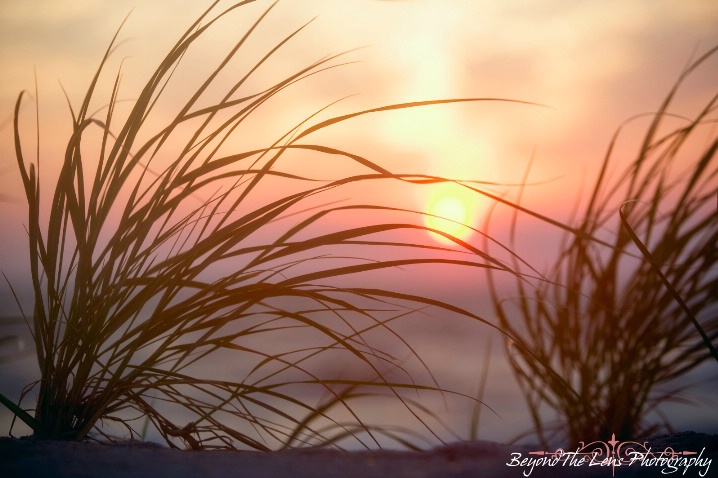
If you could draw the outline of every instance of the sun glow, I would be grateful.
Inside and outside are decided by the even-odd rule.
[[[479,194],[454,183],[445,183],[434,186],[428,198],[424,220],[426,227],[443,232],[463,240],[467,239],[473,232],[471,228],[476,220],[478,209]],[[430,233],[432,237],[441,242],[448,243],[454,242],[440,234]]]

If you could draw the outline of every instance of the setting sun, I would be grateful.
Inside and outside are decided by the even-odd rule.
[[[471,228],[476,221],[478,194],[455,183],[445,183],[434,186],[428,198],[424,220],[427,227],[452,235],[463,240],[467,239],[473,232]],[[448,238],[431,232],[432,237],[442,242],[448,243],[452,242]]]

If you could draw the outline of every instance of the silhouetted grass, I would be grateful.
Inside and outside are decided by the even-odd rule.
[[[254,123],[255,113],[280,92],[338,64],[337,56],[325,58],[258,92],[248,90],[248,80],[302,29],[289,33],[226,89],[220,101],[205,106],[204,94],[222,88],[215,81],[272,7],[230,48],[226,56],[161,129],[148,120],[186,52],[220,18],[251,2],[241,1],[215,14],[215,3],[181,37],[154,72],[126,114],[119,113],[120,72],[101,116],[89,112],[115,41],[109,47],[78,110],[72,110],[73,127],[46,215],[43,200],[50,183],[40,172],[40,154],[34,163],[25,159],[20,125],[21,93],[15,109],[15,150],[29,209],[27,228],[34,302],[31,324],[41,376],[37,384],[37,402],[32,415],[0,394],[0,399],[41,438],[81,440],[104,423],[119,423],[136,436],[131,417],[147,417],[172,447],[181,441],[191,448],[240,447],[262,450],[285,447],[334,444],[348,437],[377,446],[381,435],[412,447],[411,431],[363,422],[351,406],[359,398],[376,393],[397,399],[423,427],[431,413],[403,395],[404,390],[443,391],[436,382],[414,384],[394,358],[365,339],[378,330],[415,355],[408,343],[392,331],[392,321],[429,306],[487,323],[476,315],[436,299],[378,287],[338,286],[333,279],[426,264],[457,268],[509,269],[468,244],[438,231],[470,255],[445,259],[446,249],[419,240],[397,240],[387,233],[425,234],[427,229],[412,222],[382,222],[382,213],[411,213],[387,205],[361,204],[316,208],[316,196],[350,185],[386,181],[425,183],[444,181],[438,178],[394,174],[374,162],[344,150],[305,142],[314,133],[360,115],[474,99],[430,101],[383,106],[310,124],[311,116],[264,148],[226,153],[233,135],[265,127]],[[318,181],[309,162],[304,177],[281,169],[279,160],[296,153],[330,156],[362,168],[364,172],[332,181]],[[326,233],[320,221],[359,211],[375,213],[378,222]],[[353,362],[373,379],[325,376],[318,363]],[[371,259],[377,248],[397,250],[390,261]],[[308,386],[327,398],[315,404],[304,397]],[[172,422],[176,410],[192,417],[188,424]],[[307,207],[302,220],[286,218]],[[216,369],[208,376],[199,375],[199,367]]]
[[[688,67],[651,119],[635,158],[610,179],[610,162],[623,127],[616,132],[590,195],[587,207],[577,213],[554,264],[544,279],[531,286],[523,278],[516,282],[516,296],[506,301],[493,279],[489,282],[502,329],[522,341],[527,348],[508,346],[508,355],[529,406],[538,435],[545,443],[557,437],[569,440],[571,446],[581,441],[608,440],[614,432],[619,440],[639,439],[670,425],[668,416],[657,422],[649,420],[650,412],[660,413],[660,404],[680,399],[679,389],[669,388],[672,381],[708,360],[718,359],[713,343],[718,336],[718,226],[716,207],[718,196],[718,173],[717,96],[711,97],[692,119],[670,114],[670,108],[685,79],[718,51],[715,47]],[[544,372],[548,363],[561,378]],[[546,419],[555,413],[557,423]]]

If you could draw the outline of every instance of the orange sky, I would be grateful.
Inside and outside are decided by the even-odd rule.
[[[346,59],[360,61],[306,83],[267,109],[252,141],[269,141],[308,114],[343,96],[354,95],[330,110],[335,115],[391,103],[453,97],[497,97],[540,103],[548,107],[493,103],[433,107],[358,119],[318,136],[322,140],[361,152],[392,171],[433,174],[459,178],[512,183],[520,181],[529,158],[535,154],[531,180],[550,183],[527,190],[527,201],[542,212],[564,220],[584,185],[597,169],[615,128],[629,116],[655,110],[691,56],[718,44],[718,2],[710,0],[563,1],[559,0],[281,0],[255,35],[246,59],[255,59],[283,35],[316,17],[312,24],[276,56],[261,74],[276,79],[324,56],[361,46]],[[0,7],[0,181],[4,202],[0,225],[0,268],[12,278],[22,278],[26,244],[22,223],[26,214],[12,146],[12,111],[19,91],[34,89],[34,67],[37,71],[40,98],[42,157],[47,172],[52,171],[53,157],[61,157],[69,129],[69,115],[60,82],[76,109],[107,44],[125,16],[132,12],[119,37],[123,40],[110,65],[110,78],[123,58],[123,98],[135,96],[155,64],[209,2],[166,0],[2,0]],[[260,0],[223,22],[178,73],[182,83],[168,96],[186,94],[198,80],[197,72],[207,72],[225,50],[271,2]],[[690,110],[715,92],[718,62],[708,63],[680,98],[679,105]],[[431,198],[423,189],[398,198],[400,204],[422,209]],[[32,153],[34,102],[25,101],[27,148]],[[10,295],[1,289],[2,308]],[[390,194],[387,188],[379,188],[371,194]]]
[[[396,102],[453,97],[499,97],[542,103],[550,108],[504,104],[475,104],[417,109],[357,120],[329,132],[342,145],[366,147],[360,150],[390,169],[509,183],[519,181],[531,153],[536,155],[531,177],[536,181],[552,180],[557,187],[533,188],[537,206],[553,208],[556,190],[575,196],[579,185],[596,167],[615,127],[630,115],[653,110],[692,54],[718,43],[718,4],[711,1],[663,1],[607,2],[431,0],[390,1],[370,0],[282,0],[255,36],[251,51],[262,52],[283,33],[317,17],[265,70],[266,78],[276,78],[322,56],[356,47],[365,47],[347,58],[360,62],[329,73],[273,106],[263,132],[268,140],[313,110],[343,96],[355,95],[331,110],[334,114]],[[208,2],[172,1],[37,1],[5,0],[0,6],[0,180],[7,186],[4,193],[21,200],[12,152],[10,115],[18,91],[33,88],[33,68],[37,69],[41,101],[43,157],[48,165],[55,151],[62,151],[68,113],[59,83],[63,85],[76,108],[109,39],[126,14],[133,11],[120,36],[124,40],[109,71],[114,72],[120,59],[126,58],[123,81],[125,98],[136,94],[153,65]],[[199,71],[207,71],[220,53],[270,2],[260,1],[228,19],[217,29],[181,77],[188,90]],[[705,96],[718,72],[713,63],[691,91],[699,98]],[[2,221],[16,224],[22,203],[16,203]],[[413,199],[416,208],[424,208],[429,194],[420,190]],[[27,101],[24,112],[30,120],[34,106]]]

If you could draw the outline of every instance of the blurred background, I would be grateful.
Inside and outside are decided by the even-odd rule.
[[[393,171],[498,183],[491,190],[514,198],[532,160],[522,205],[565,222],[592,183],[616,128],[630,116],[655,111],[688,62],[718,43],[718,3],[706,0],[583,1],[379,0],[281,0],[253,36],[243,56],[252,64],[283,36],[311,21],[260,73],[257,79],[276,80],[325,56],[357,48],[342,58],[353,63],[328,71],[281,94],[280,100],[267,105],[241,145],[265,145],[317,110],[343,97],[320,118],[395,103],[446,98],[502,98],[537,103],[543,106],[501,102],[462,103],[370,115],[321,132],[317,141],[359,153]],[[193,1],[5,0],[0,4],[0,267],[15,291],[4,281],[0,285],[0,315],[8,319],[21,317],[14,294],[26,312],[31,310],[26,244],[24,196],[13,150],[12,113],[19,92],[26,89],[33,100],[22,103],[28,157],[34,158],[34,108],[39,105],[43,175],[54,178],[72,125],[67,101],[77,110],[104,51],[126,16],[109,69],[112,73],[122,64],[121,98],[133,99],[175,40],[210,3]],[[478,438],[504,443],[532,427],[526,408],[504,358],[503,338],[488,327],[457,318],[430,316],[411,319],[397,326],[427,362],[443,387],[475,395],[485,362],[490,359],[483,401],[494,410],[482,412]],[[185,60],[157,113],[158,121],[200,83],[200,72],[210,72],[226,50],[271,3],[260,0],[223,21]],[[463,205],[467,223],[481,229],[489,202],[429,186],[398,189],[383,183],[372,187],[348,189],[324,201],[381,201],[416,210],[431,211],[438,198],[455,195]],[[459,276],[433,269],[422,275],[406,273],[402,287],[437,296],[493,321],[484,278],[479,272]],[[697,384],[684,393],[695,405],[673,404],[662,409],[676,429],[718,433],[714,393],[718,386],[718,370],[712,362],[681,380]],[[3,394],[16,401],[25,385],[38,378],[30,333],[19,319],[0,328],[0,385]],[[521,218],[515,252],[539,269],[546,266],[558,249],[560,232],[535,220]],[[683,87],[672,112],[692,113],[715,94],[718,62],[711,61]],[[433,398],[428,401],[456,435],[467,438],[472,406],[464,400]],[[614,157],[631,160],[647,122],[630,123]],[[299,162],[286,168],[323,179],[350,173],[332,163],[312,166]],[[511,215],[499,208],[492,217],[492,233],[505,234]],[[0,408],[0,432],[6,434],[12,417]],[[100,82],[108,95],[114,78],[111,73]],[[481,238],[466,232],[466,240],[481,245]],[[386,409],[378,405],[372,413],[379,417]]]

